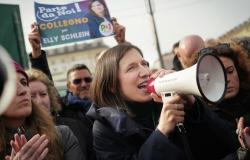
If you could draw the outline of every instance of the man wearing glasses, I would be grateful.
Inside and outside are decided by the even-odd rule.
[[[85,140],[86,145],[87,155],[87,159],[94,160],[95,160],[95,155],[93,151],[92,142],[92,125],[93,125],[92,121],[88,116],[87,118],[86,113],[90,107],[92,102],[90,98],[90,85],[92,81],[92,76],[90,71],[88,67],[84,64],[76,64],[70,68],[67,73],[67,92],[66,96],[62,98],[62,110],[60,114],[62,117],[66,117],[71,118],[77,120],[77,123],[74,125],[79,127],[77,131],[74,133],[78,138],[79,142],[84,142]]]
[[[83,111],[85,113],[87,112],[91,104],[90,95],[90,85],[92,81],[92,76],[87,66],[83,64],[77,64],[68,70],[67,75],[67,94],[63,99],[64,104],[68,107],[73,106],[71,107],[77,108],[74,106],[78,106],[80,107],[79,109]]]

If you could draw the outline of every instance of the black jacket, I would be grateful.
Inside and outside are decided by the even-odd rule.
[[[33,58],[31,54],[29,54],[29,58],[31,63],[31,66],[32,68],[40,70],[47,75],[49,79],[53,81],[51,73],[49,67],[47,60],[46,54],[45,51],[42,50],[41,52],[41,56],[37,58]]]
[[[86,159],[90,160],[94,159],[89,157],[94,157],[92,149],[92,133],[90,129],[80,121],[75,119],[61,116],[57,116],[55,119],[56,124],[59,125],[64,125],[69,127],[72,131],[74,135],[77,139],[79,143],[79,145],[82,151],[86,158]]]
[[[244,117],[245,123],[245,125],[250,127],[250,91],[248,90],[246,90],[240,89],[239,93],[235,97],[228,99],[224,100],[215,107],[214,110],[219,116],[220,117],[228,122],[231,127],[232,130],[235,131],[237,127],[236,119],[239,119],[240,117]]]
[[[86,158],[83,154],[79,145],[79,143],[77,139],[73,133],[69,128],[68,126],[67,126],[60,125],[56,127],[60,134],[62,144],[64,152],[63,155],[63,159],[66,160],[86,160]]]
[[[88,160],[95,160],[95,156],[92,143],[93,143],[92,132],[92,128],[93,124],[92,120],[88,117],[86,115],[86,108],[90,108],[89,107],[84,105],[90,105],[92,104],[88,102],[84,103],[75,102],[71,102],[71,99],[66,98],[68,94],[67,93],[66,97],[62,98],[62,110],[60,114],[59,118],[57,118],[57,123],[62,124],[68,125],[74,132],[80,143],[81,148],[83,149],[88,158]],[[71,122],[75,121],[74,122],[74,123]]]
[[[235,97],[228,99],[224,100],[216,106],[213,109],[214,112],[230,126],[231,131],[234,136],[235,140],[238,141],[238,135],[236,134],[237,124],[236,119],[239,119],[240,117],[244,117],[244,125],[250,127],[250,100],[250,93],[248,90],[240,89],[239,93]],[[234,152],[226,157],[226,158],[222,160],[250,160],[250,152],[240,148]]]
[[[155,112],[155,115],[158,120],[161,111],[154,105],[150,103],[151,107],[151,111],[141,116],[132,118],[125,113],[118,111],[112,107],[104,107],[100,108],[97,106],[93,105],[87,114],[95,120],[93,128],[94,146],[98,160],[110,160],[108,159],[117,160],[164,160],[172,160],[186,159],[184,151],[183,142],[178,131],[176,130],[168,137],[164,136],[161,132],[157,130],[153,124],[153,120],[150,115]],[[187,137],[193,158],[197,160],[214,160],[221,159],[238,148],[233,139],[228,127],[224,123],[221,119],[204,107],[201,101],[197,100],[195,105],[192,110],[187,110],[184,124],[187,132]],[[137,108],[144,109],[145,105],[141,106],[138,104]]]

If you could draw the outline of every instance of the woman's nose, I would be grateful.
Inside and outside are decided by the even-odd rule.
[[[230,81],[230,77],[227,73],[226,77],[227,75],[227,83],[231,82]]]
[[[24,95],[28,93],[28,90],[29,88],[22,85],[23,84],[18,83],[17,86],[17,95]]]
[[[140,73],[141,78],[142,77],[145,76],[149,76],[150,74],[150,69],[144,66],[141,66]]]
[[[41,98],[39,96],[35,96],[34,101],[38,104],[42,103],[41,102]]]

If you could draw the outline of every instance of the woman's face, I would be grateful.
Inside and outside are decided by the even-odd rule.
[[[99,16],[105,16],[103,15],[104,13],[104,9],[105,9],[103,5],[103,4],[98,1],[94,1],[91,5],[91,10],[96,14]]]
[[[30,93],[30,89],[28,85],[27,79],[21,73],[17,73],[17,79],[16,84],[17,82],[17,88],[15,96],[7,109],[4,113],[3,115],[6,117],[11,118],[23,118],[27,117],[31,114],[32,110],[31,97]]]
[[[30,88],[31,92],[31,97],[33,101],[40,105],[45,107],[46,109],[50,110],[50,100],[48,92],[48,90],[45,84],[40,81],[33,81],[29,83]]]
[[[150,74],[150,70],[148,66],[148,62],[144,60],[142,56],[140,54],[136,49],[132,49],[126,53],[119,63],[119,72],[118,76],[120,84],[121,93],[127,101],[144,102],[148,101],[152,99],[150,95],[147,91],[147,87],[146,86],[149,79]]]
[[[238,94],[240,85],[239,80],[238,74],[234,64],[232,60],[228,58],[224,57],[219,57],[223,64],[225,68],[227,76],[227,88],[225,98],[226,99],[234,97]]]

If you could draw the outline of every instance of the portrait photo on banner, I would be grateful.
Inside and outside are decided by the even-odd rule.
[[[56,45],[69,43],[104,37],[113,35],[113,27],[111,21],[111,17],[107,6],[104,0],[87,0],[65,4],[44,4],[35,2],[34,4],[36,21],[38,26],[41,37],[41,41],[42,47],[47,47]]]

